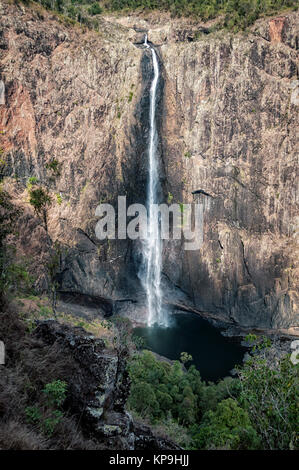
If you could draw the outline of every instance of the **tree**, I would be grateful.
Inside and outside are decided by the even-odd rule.
[[[180,360],[184,365],[188,362],[191,362],[193,360],[192,355],[188,354],[190,353],[185,352],[181,352],[180,359]]]
[[[292,364],[288,355],[272,368],[264,357],[256,356],[249,360],[238,372],[241,390],[238,400],[241,406],[247,410],[252,422],[263,441],[263,446],[267,449],[286,449],[299,448],[298,435],[299,409],[298,405],[299,397],[299,365]]]
[[[29,196],[29,202],[33,207],[36,214],[42,217],[46,231],[47,231],[47,211],[52,202],[49,194],[48,191],[39,186],[40,187],[30,187],[28,188]]]
[[[219,403],[215,411],[209,411],[205,413],[198,431],[194,436],[194,444],[196,448],[203,449],[226,449],[230,450],[247,449],[258,449],[260,446],[260,441],[258,436],[249,419],[248,413],[239,406],[236,400],[229,398]]]
[[[190,374],[185,372],[180,362],[176,361],[171,365],[166,362],[157,360],[152,352],[148,351],[144,351],[140,354],[135,354],[129,364],[129,371],[132,382],[131,391],[131,395],[129,401],[130,406],[143,416],[147,416],[150,420],[155,421],[164,419],[170,416],[178,422],[187,426],[194,423],[198,416],[198,396],[194,393],[200,389],[200,374],[192,367]],[[149,385],[147,389],[147,397],[151,397],[151,405],[149,406],[140,393],[140,383]]]
[[[225,399],[236,396],[238,392],[239,386],[238,380],[231,377],[227,377],[220,381],[216,384],[211,382],[209,384],[202,387],[201,392],[199,407],[202,415],[206,412],[210,410],[215,410],[219,402]]]
[[[155,391],[151,385],[145,382],[136,383],[132,388],[130,399],[130,403],[133,408],[143,416],[150,416],[154,417],[159,415],[160,407],[155,395]]]
[[[92,15],[93,16],[99,14],[103,13],[101,12],[103,11],[98,2],[94,2],[88,9],[88,13]]]

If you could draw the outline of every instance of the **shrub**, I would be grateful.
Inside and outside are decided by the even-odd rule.
[[[62,196],[58,193],[57,195],[56,193],[56,198],[58,205],[61,205],[62,203]]]
[[[103,11],[98,2],[96,2],[92,4],[91,7],[88,8],[88,13],[92,15],[95,15],[103,13],[101,12]]]
[[[128,98],[128,102],[131,102],[133,98],[133,93],[132,90],[129,94]]]
[[[59,410],[54,410],[51,416],[47,418],[44,419],[41,424],[43,430],[45,434],[51,436],[55,430],[56,426],[60,423],[63,417],[63,413]]]
[[[27,188],[29,188],[29,190],[32,186],[37,184],[38,182],[38,181],[37,177],[33,176],[29,178],[27,182]]]
[[[226,449],[230,450],[247,449],[256,449],[261,445],[257,434],[251,423],[247,412],[241,408],[235,400],[228,398],[218,404],[215,411],[209,411],[204,415],[198,431],[194,436],[194,447],[201,449]]]
[[[59,409],[62,405],[66,397],[67,383],[58,379],[45,385],[44,389],[42,391],[45,397],[45,404],[41,407],[35,405],[26,407],[25,414],[27,422],[38,426],[46,435],[51,436],[55,430],[56,426],[60,423],[63,417],[63,412]]]
[[[67,386],[66,382],[59,380],[57,380],[50,383],[46,384],[43,390],[44,395],[45,394],[48,406],[61,406],[64,401],[66,397],[66,394]]]
[[[173,194],[170,192],[168,192],[168,196],[167,203],[170,205],[172,202],[173,198]]]
[[[48,163],[45,165],[47,169],[51,170],[53,176],[60,176],[61,172],[61,168],[62,164],[57,160],[58,159],[52,158],[49,163]]]
[[[192,355],[190,355],[190,354],[186,352],[182,352],[180,356],[180,361],[184,364],[186,364],[188,362],[192,362],[193,358],[192,359]]]
[[[269,449],[287,449],[299,447],[297,432],[298,431],[299,413],[298,401],[299,399],[299,365],[293,365],[288,356],[281,360],[273,369],[269,367],[267,361],[259,356],[256,356],[246,362],[245,366],[239,369],[240,393],[238,400],[240,404],[248,413],[257,431],[262,439],[264,448]]]
[[[42,418],[42,414],[40,410],[37,406],[28,406],[25,410],[25,412],[26,418],[29,423],[34,424],[38,423],[41,419]]]

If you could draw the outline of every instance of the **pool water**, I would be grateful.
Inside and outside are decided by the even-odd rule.
[[[193,363],[200,372],[202,379],[209,381],[216,381],[226,376],[230,375],[230,371],[238,364],[242,364],[244,355],[247,349],[241,346],[239,342],[223,336],[218,328],[215,327],[206,320],[195,314],[180,313],[172,315],[170,324],[167,328],[156,325],[152,327],[138,327],[134,329],[134,334],[144,339],[146,347],[158,354],[172,360],[179,360],[181,352],[185,352],[190,353],[193,359]]]

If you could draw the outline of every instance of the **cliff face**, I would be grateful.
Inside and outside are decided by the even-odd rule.
[[[146,29],[160,56],[163,78],[160,88],[160,134],[162,138],[162,177],[166,199],[169,192],[174,196],[173,202],[205,202],[204,243],[199,251],[184,251],[181,243],[168,242],[164,248],[164,270],[168,288],[173,288],[177,297],[184,296],[189,304],[245,326],[286,327],[298,324],[298,304],[296,280],[298,276],[298,250],[296,246],[296,233],[298,193],[296,175],[296,124],[298,120],[298,86],[296,62],[296,25],[299,13],[290,13],[283,17],[260,21],[246,34],[206,34],[203,27],[178,20],[172,24],[163,18],[156,22],[133,17],[104,19],[100,34],[68,27],[43,10],[32,11],[2,2],[1,7],[1,79],[4,85],[4,104],[0,105],[4,184],[24,210],[19,222],[21,236],[18,245],[22,253],[29,255],[39,288],[46,289],[48,281],[44,266],[49,256],[49,247],[56,238],[67,247],[61,258],[59,281],[61,291],[85,294],[95,297],[106,312],[135,308],[135,318],[144,313],[144,308],[123,300],[129,297],[134,301],[143,297],[136,275],[136,247],[126,240],[99,242],[95,237],[95,209],[99,202],[117,203],[117,195],[127,195],[128,203],[145,201],[148,89],[151,72],[150,56],[136,44],[142,40],[142,33],[136,33],[132,26]],[[49,187],[54,201],[49,211],[48,236],[27,205],[25,185],[29,176],[37,176],[41,183]],[[61,163],[60,175],[53,176],[46,166],[54,157]],[[205,190],[210,196],[192,196],[191,190]],[[58,193],[63,200],[55,203]]]
[[[68,28],[52,15],[42,10],[30,10],[1,3],[1,78],[5,87],[5,104],[1,106],[1,145],[4,163],[1,169],[6,177],[5,185],[23,207],[24,212],[19,222],[22,236],[20,249],[30,260],[38,274],[37,284],[42,290],[47,288],[47,277],[40,261],[46,262],[49,249],[46,243],[47,236],[36,218],[34,223],[27,203],[28,197],[25,186],[29,177],[36,176],[42,184],[49,186],[53,202],[48,214],[48,231],[52,241],[57,239],[68,246],[68,258],[64,267],[63,289],[112,298],[121,273],[127,251],[127,242],[117,244],[117,254],[113,243],[94,244],[95,210],[100,202],[116,203],[118,194],[134,193],[136,187],[134,175],[138,173],[139,159],[132,154],[131,142],[138,131],[139,122],[134,117],[137,96],[141,96],[142,81],[139,74],[142,52],[129,41],[120,28],[103,22],[103,31],[99,34],[83,31],[79,28]],[[54,158],[60,163],[60,175],[55,175],[45,166]],[[56,202],[57,194],[61,196],[61,205]],[[117,264],[110,261],[119,256]]]
[[[6,352],[6,365],[1,367],[0,384],[0,417],[1,421],[0,440],[0,450],[23,450],[83,450],[121,449],[126,450],[151,450],[180,449],[175,443],[154,434],[149,427],[134,420],[125,407],[130,391],[130,380],[126,367],[126,359],[129,354],[127,347],[119,341],[115,347],[107,347],[103,339],[91,335],[82,328],[63,324],[53,320],[43,320],[33,324],[36,328],[29,334],[26,324],[13,309],[3,310],[1,307],[1,319],[0,332],[1,338],[5,338]],[[65,398],[59,410],[61,414],[55,425],[55,432],[45,432],[44,426],[47,419],[52,419],[55,406],[45,403],[43,390],[46,384],[55,383],[58,379],[66,383]],[[39,412],[39,421],[32,422],[28,417],[27,410],[32,408]]]
[[[209,208],[204,215],[204,243],[201,250],[196,252],[179,252],[167,266],[168,276],[194,298],[195,305],[204,310],[214,311],[243,325],[251,326],[280,327],[298,323],[298,284],[298,247],[296,243],[298,235],[298,175],[297,156],[298,87],[295,44],[297,15],[258,23],[251,34],[232,36],[224,34],[216,38],[203,37],[200,41],[169,46],[163,44],[160,48],[166,75],[164,134],[166,138],[164,155],[169,189],[178,199],[180,187],[183,201],[192,202],[191,190],[203,189],[214,198],[201,195],[195,198],[209,200]],[[181,256],[181,266],[176,262]]]

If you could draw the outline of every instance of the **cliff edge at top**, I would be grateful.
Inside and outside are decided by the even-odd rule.
[[[146,29],[160,57],[163,77],[160,106],[160,134],[162,138],[163,187],[165,200],[170,193],[174,202],[205,202],[203,247],[196,251],[184,251],[180,242],[168,242],[164,248],[164,275],[168,283],[181,292],[196,309],[210,312],[223,320],[250,327],[287,328],[298,325],[298,199],[297,150],[298,94],[297,35],[298,13],[294,12],[258,21],[247,31],[234,34],[224,31],[206,34],[202,25],[177,19],[172,24],[145,20],[139,17],[104,17],[99,33],[66,25],[54,15],[36,6],[30,8],[1,1],[1,75],[0,79],[1,171],[4,186],[23,210],[18,222],[19,239],[15,241],[19,254],[30,260],[30,269],[36,274],[36,288],[43,292],[49,288],[47,267],[56,240],[66,248],[61,252],[58,278],[60,292],[92,296],[104,309],[136,308],[134,302],[142,297],[136,273],[133,244],[125,240],[100,242],[95,236],[95,209],[100,202],[116,203],[118,195],[127,195],[128,202],[144,202],[146,175],[145,141],[147,133],[148,80],[151,73],[150,62],[143,50],[136,46]],[[33,176],[50,191],[53,202],[48,211],[48,234],[29,206],[26,185]],[[209,200],[204,194],[192,195],[199,188],[212,196]],[[59,172],[53,170],[53,161],[59,162]]]

